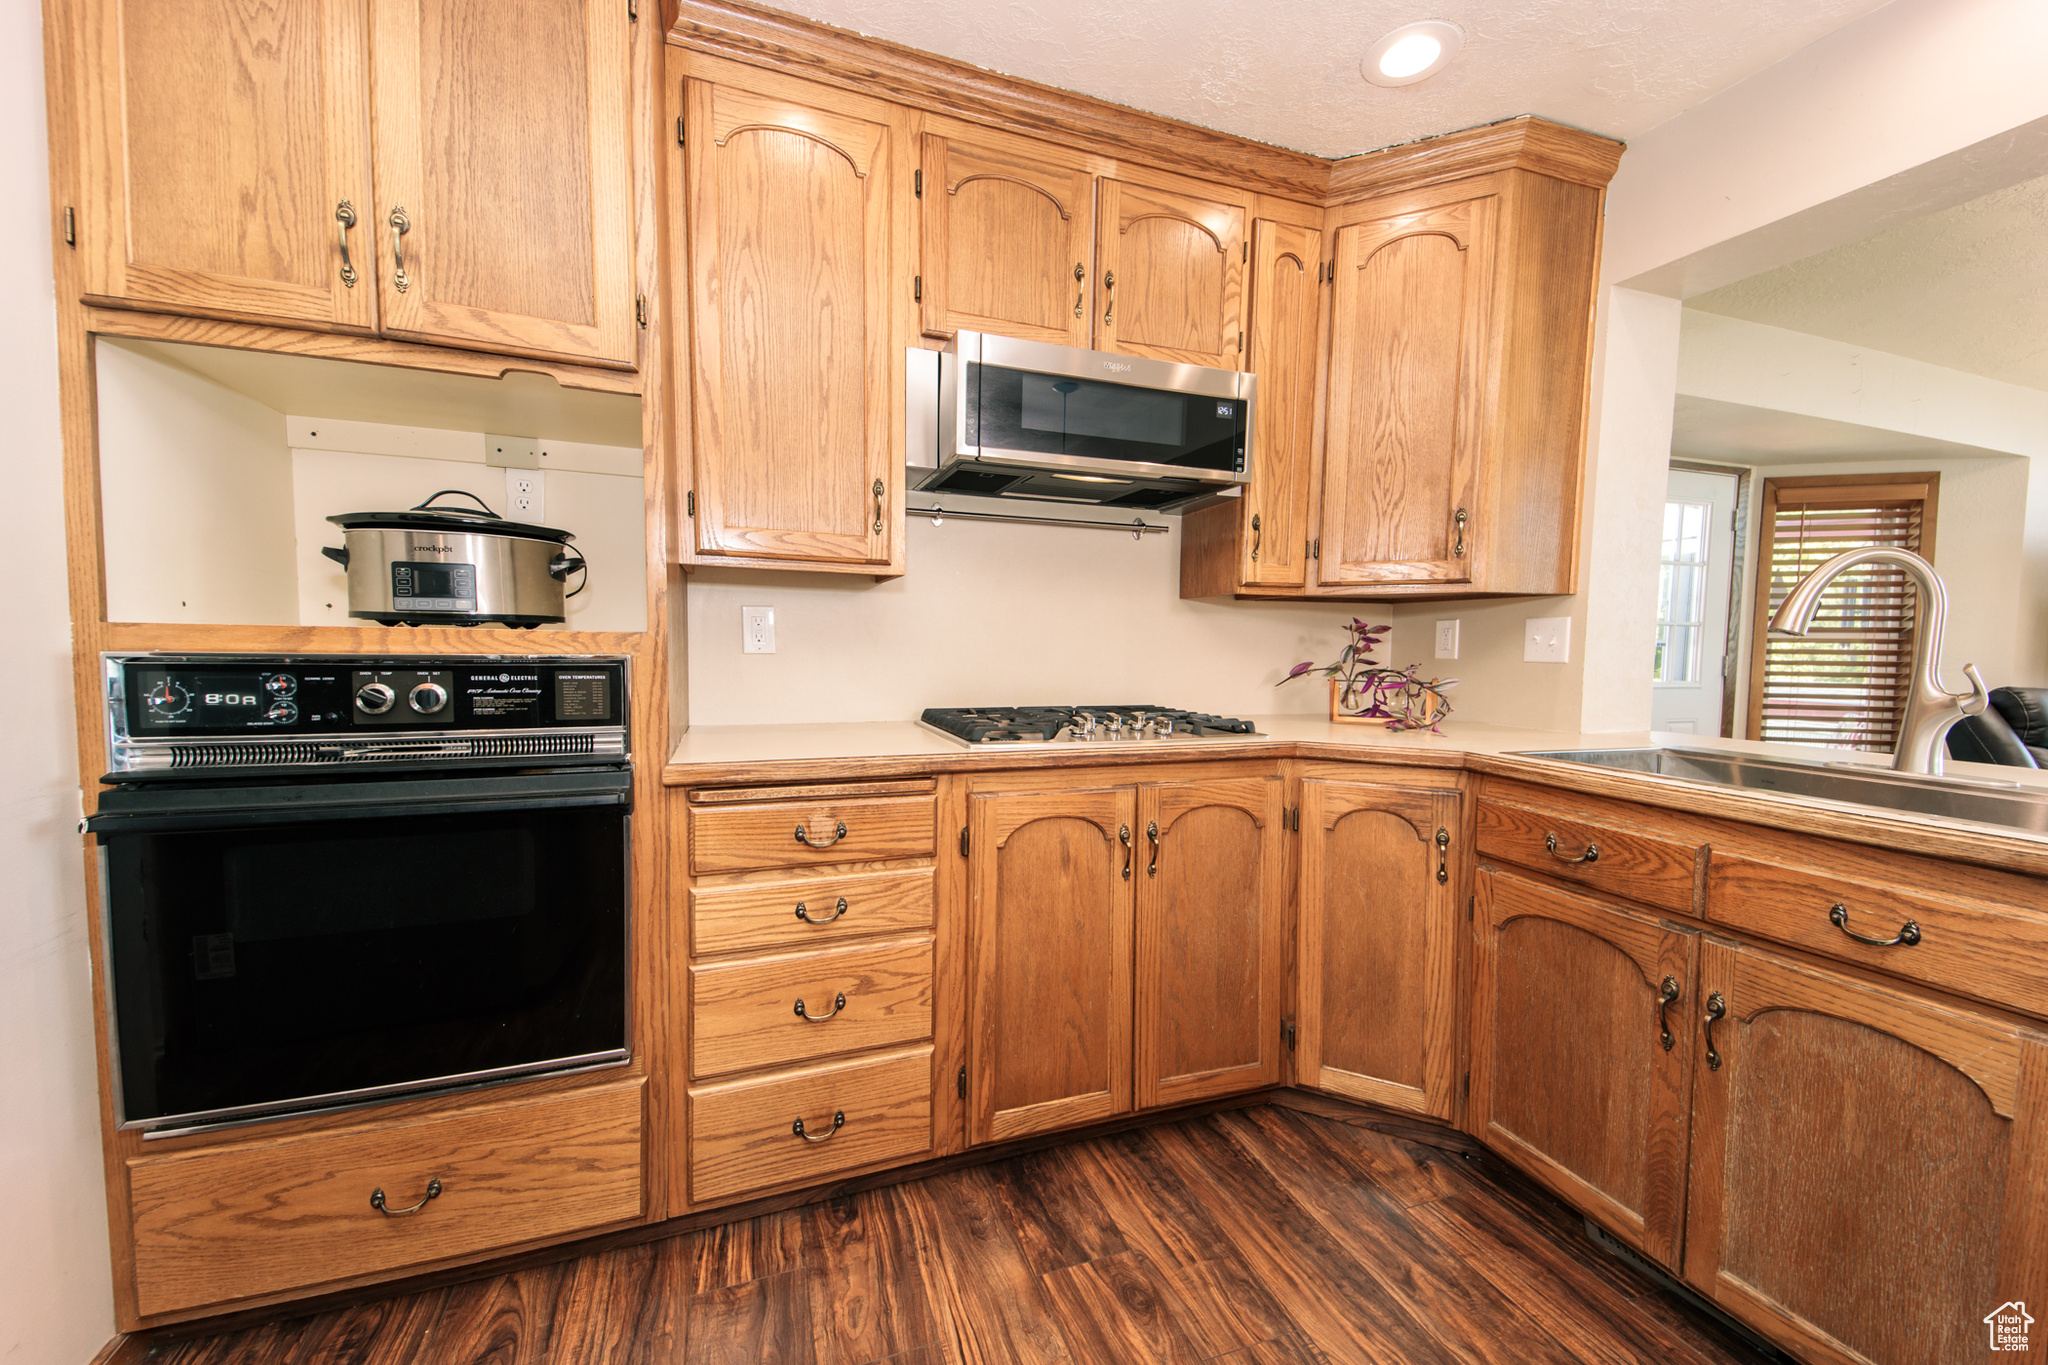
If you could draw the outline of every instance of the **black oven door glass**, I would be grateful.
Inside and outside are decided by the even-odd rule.
[[[1156,465],[1227,476],[1244,471],[1245,400],[1195,395],[1044,374],[978,363],[967,363],[964,376],[966,442],[988,456],[1000,451],[1052,455]]]
[[[627,807],[623,804],[531,805],[507,802],[445,815],[423,810],[381,818],[293,818],[280,823],[102,833],[123,1122],[316,1106],[371,1092],[453,1085],[626,1049]]]

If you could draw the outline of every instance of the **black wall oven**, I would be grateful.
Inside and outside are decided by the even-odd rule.
[[[629,1058],[627,949],[632,775],[626,737],[626,666],[622,659],[207,658],[129,655],[106,657],[111,783],[86,826],[97,837],[118,1118],[122,1126],[172,1131],[622,1062]]]

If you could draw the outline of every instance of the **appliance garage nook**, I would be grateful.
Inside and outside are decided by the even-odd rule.
[[[1089,602],[1051,604],[1092,661],[1055,695],[995,653],[909,689],[926,660],[849,651],[807,696],[879,669],[919,703],[843,721],[796,704],[777,725],[690,724],[706,669],[688,615],[709,589],[810,590],[845,615],[961,569],[925,555],[928,516],[1048,546],[1102,527],[1131,555],[1170,545],[1148,592],[1195,627],[1323,630],[1372,604],[1576,593],[1602,223],[1622,144],[1530,115],[1336,161],[1200,128],[732,0],[217,5],[220,22],[182,23],[144,0],[46,0],[73,661],[116,1353],[590,1252],[726,1226],[1061,1145],[1238,1108],[1290,1105],[1497,1163],[1557,1227],[1585,1224],[1714,1328],[1828,1365],[1975,1358],[1957,1303],[2048,1302],[2048,843],[2039,829],[1697,779],[1708,765],[1573,761],[1647,740],[1452,722],[1440,733],[1241,710],[1287,665],[1213,644],[1165,686],[1089,634]],[[1002,573],[1054,572],[1045,548]]]

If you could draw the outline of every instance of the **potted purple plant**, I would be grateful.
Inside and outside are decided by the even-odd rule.
[[[1330,682],[1330,719],[1335,722],[1383,725],[1391,731],[1425,728],[1436,733],[1451,707],[1443,692],[1456,685],[1457,679],[1431,679],[1425,682],[1417,676],[1418,664],[1399,669],[1377,663],[1371,655],[1390,625],[1370,626],[1355,617],[1345,628],[1348,641],[1334,662],[1324,666],[1308,660],[1295,665],[1277,685],[1320,671]]]

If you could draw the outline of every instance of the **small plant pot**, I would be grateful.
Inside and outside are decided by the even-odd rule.
[[[1339,680],[1332,678],[1329,682],[1330,694],[1329,718],[1334,723],[1383,726],[1391,724],[1394,718],[1387,716],[1370,716],[1348,712],[1343,709],[1343,683]],[[1426,708],[1422,723],[1427,724],[1434,722],[1442,704],[1442,697],[1434,691],[1425,690]]]

